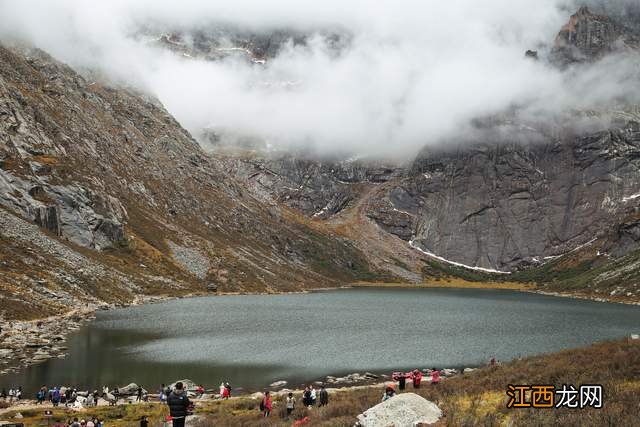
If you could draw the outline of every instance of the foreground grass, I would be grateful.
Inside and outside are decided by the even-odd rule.
[[[426,384],[417,393],[438,404],[443,411],[444,416],[439,425],[472,426],[478,425],[497,426],[561,425],[566,426],[637,426],[640,410],[640,341],[621,340],[514,361],[500,366],[483,368],[469,374],[447,379],[437,386]],[[351,427],[359,413],[380,402],[382,387],[377,387],[341,390],[331,393],[329,407],[311,409],[297,408],[291,420],[283,419],[284,404],[281,398],[275,399],[273,416],[267,419],[260,417],[257,400],[246,397],[224,401],[201,401],[196,412],[202,418],[193,424],[200,426],[291,426],[293,419],[309,418],[308,426]],[[566,384],[595,384],[602,384],[604,388],[604,408],[597,409],[506,409],[506,392],[507,384],[549,384],[559,386]],[[76,415],[85,417],[96,415],[108,420],[108,426],[136,426],[142,414],[150,416],[153,426],[160,426],[168,409],[158,404],[145,404],[98,408]],[[35,411],[22,411],[26,425],[47,425],[40,409]],[[73,415],[57,409],[55,419],[62,421]]]

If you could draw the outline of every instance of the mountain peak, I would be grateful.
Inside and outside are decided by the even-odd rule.
[[[587,6],[582,6],[578,10],[561,29],[556,37],[554,44],[555,56],[565,62],[579,62],[597,59],[609,52],[629,47],[638,48],[638,41],[631,31],[606,15],[595,14]]]

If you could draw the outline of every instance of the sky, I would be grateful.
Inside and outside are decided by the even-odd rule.
[[[515,110],[524,118],[554,116],[566,110],[598,108],[621,99],[637,101],[640,96],[628,77],[638,72],[637,62],[621,56],[564,71],[524,57],[526,49],[546,50],[577,5],[571,0],[459,0],[454,2],[426,0],[363,1],[359,0],[272,0],[268,2],[255,0],[137,0],[86,1],[80,0],[0,0],[0,40],[7,42],[18,40],[37,46],[79,70],[98,69],[115,84],[129,86],[156,96],[184,127],[206,146],[205,131],[218,133],[227,141],[253,137],[281,150],[308,146],[325,153],[342,152],[358,155],[385,156],[414,153],[423,146],[457,138],[468,130],[473,119]],[[247,32],[297,31],[309,36],[306,46],[287,44],[263,66],[233,57],[218,61],[190,58],[160,48],[141,33],[157,35],[173,31],[211,30],[217,28],[237,28]],[[348,42],[338,53],[329,46],[326,33],[346,34]]]

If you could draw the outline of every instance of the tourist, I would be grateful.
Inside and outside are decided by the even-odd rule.
[[[171,385],[168,385],[167,388],[164,389],[164,393],[165,399],[168,399],[170,394],[171,394]]]
[[[65,391],[65,406],[67,406],[73,403],[74,401],[73,397],[74,391],[75,390],[71,387],[67,387]]]
[[[80,427],[80,424],[77,417],[76,416],[73,420],[72,424],[71,422],[71,427]]]
[[[98,407],[98,402],[99,398],[98,391],[96,390],[94,390],[93,395],[94,406]]]
[[[188,409],[191,403],[188,398],[183,386],[182,382],[177,382],[174,389],[168,397],[167,402],[170,410],[170,414],[173,420],[173,427],[184,427]]]
[[[86,427],[95,427],[95,422],[94,424],[93,419],[89,419],[86,423]]]
[[[231,391],[232,389],[228,381],[227,383],[226,381],[225,386],[227,394],[227,399],[231,397]]]
[[[382,400],[383,402],[391,398],[396,394],[393,384],[389,384],[386,388]]]
[[[13,388],[10,388],[9,391],[9,402],[12,403],[14,398],[15,392]]]
[[[165,383],[161,384],[159,391],[159,400],[161,403],[165,403],[166,401],[167,396],[165,393]]]
[[[397,378],[398,378],[399,389],[400,391],[405,390],[406,382],[406,377],[404,372],[400,372]]]
[[[420,370],[416,369],[415,369],[413,373],[413,386],[415,389],[419,388],[421,383],[422,377],[422,373]]]
[[[328,405],[329,398],[328,393],[324,386],[322,384],[319,395],[320,401],[320,406],[324,406]]]
[[[312,406],[316,406],[317,396],[315,388],[312,386],[311,385],[310,394],[310,405]]]
[[[19,386],[15,393],[16,400],[19,401],[21,399],[22,395],[22,388],[23,387]]]
[[[433,368],[431,374],[431,384],[433,385],[437,385],[440,381],[440,371],[439,371],[435,368]]]
[[[143,415],[140,421],[140,427],[149,427],[148,417],[145,415]]]
[[[286,400],[286,418],[288,419],[292,412],[294,411],[295,407],[295,400],[296,400],[292,392],[289,392],[287,397]]]
[[[37,401],[36,404],[43,404],[45,397],[46,393],[44,392],[42,388],[37,391],[36,396]]]
[[[55,387],[51,395],[51,401],[54,407],[57,407],[60,401],[60,392],[58,387]]]
[[[138,402],[142,401],[143,389],[140,385],[139,387],[138,385],[137,392],[136,402]]]
[[[220,399],[224,399],[226,398],[227,390],[223,381],[220,385],[219,387],[219,391]]]
[[[309,387],[307,386],[304,391],[303,394],[303,405],[307,407],[311,407],[311,393]]]
[[[196,388],[196,393],[198,398],[202,398],[205,392],[204,388],[200,385]]]
[[[67,403],[67,393],[66,395],[68,388],[62,387],[60,389],[60,403],[62,404],[66,407],[68,406]]]
[[[269,417],[272,409],[272,403],[270,393],[269,391],[266,391],[260,405],[260,409],[262,412],[264,417]]]

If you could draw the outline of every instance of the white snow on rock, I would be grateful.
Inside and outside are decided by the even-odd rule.
[[[640,197],[640,193],[637,193],[632,195],[624,197],[623,197],[622,201],[625,202],[633,200]]]
[[[395,396],[388,400],[370,408],[362,414],[358,415],[358,425],[364,427],[412,427],[418,424],[435,424],[442,416],[442,412],[438,406],[418,395],[413,393],[404,393]]]
[[[409,241],[409,245],[413,248],[431,257],[446,263],[453,265],[471,270],[481,271],[489,273],[510,274],[510,272],[478,267],[471,266],[460,263],[446,259],[433,253],[423,249],[416,245],[413,240]]]

